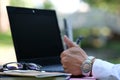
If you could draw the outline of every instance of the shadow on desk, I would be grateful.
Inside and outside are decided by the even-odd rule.
[[[66,80],[66,78],[64,77],[51,77],[41,78],[29,77],[1,77],[0,80]]]
[[[0,80],[96,80],[96,79],[92,77],[88,77],[78,78],[68,78],[59,76],[58,78],[58,76],[54,77],[50,77],[42,78],[28,77],[14,77],[10,76],[12,77],[8,76],[10,77],[6,76],[2,76],[1,78],[0,76]]]

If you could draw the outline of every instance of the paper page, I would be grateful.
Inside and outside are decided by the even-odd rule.
[[[28,76],[40,78],[46,77],[59,76],[66,76],[66,77],[71,75],[72,74],[58,72],[43,72],[31,70],[10,70],[8,71],[0,72],[1,75],[6,75],[19,76]]]

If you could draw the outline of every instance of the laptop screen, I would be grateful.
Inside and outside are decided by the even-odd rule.
[[[10,24],[11,31],[14,45],[17,58],[18,61],[21,61],[27,59],[38,59],[47,58],[53,57],[60,56],[60,54],[63,50],[63,45],[62,43],[60,30],[58,25],[57,18],[56,14],[54,10],[49,10],[35,9],[27,8],[13,7],[7,6],[7,8]]]

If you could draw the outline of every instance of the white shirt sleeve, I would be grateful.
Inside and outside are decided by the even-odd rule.
[[[120,64],[113,64],[106,61],[104,61],[100,59],[96,59],[93,65],[92,70],[92,75],[99,80],[120,80]]]

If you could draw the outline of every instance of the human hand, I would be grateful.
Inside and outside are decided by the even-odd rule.
[[[78,45],[71,41],[69,39],[67,36],[64,36],[64,41],[68,47],[68,49],[62,52],[60,58],[61,56],[61,62],[63,66],[65,72],[70,73],[73,75],[78,76],[76,75],[81,75],[82,73],[80,69],[80,65],[81,66],[83,61],[87,59],[88,55],[87,57],[86,51],[85,53],[84,50],[79,47]]]

